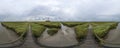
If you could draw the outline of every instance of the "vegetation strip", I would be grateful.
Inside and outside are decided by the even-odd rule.
[[[100,42],[100,44],[104,45],[106,43],[116,45],[120,45],[120,43],[112,43],[108,42],[101,38],[96,34],[95,35]]]
[[[46,28],[43,26],[38,24],[32,23],[31,24],[32,28],[32,32],[35,37],[40,37],[40,36],[44,31]]]
[[[94,31],[94,36],[99,40],[101,44],[106,43],[108,43],[101,38],[104,38],[105,36],[109,31],[110,30],[116,27],[117,25],[116,24],[118,23],[112,22],[88,22],[90,23],[86,22],[87,23],[83,22],[62,22],[63,24],[70,27],[74,27],[75,28],[76,36],[77,34],[77,39],[82,39],[86,36],[87,32],[87,30],[88,24],[92,24]],[[57,32],[60,27],[60,22],[31,22],[33,34],[35,37],[40,37],[40,36],[44,31],[46,28],[50,28],[50,30],[48,30],[48,34],[53,35],[56,33],[56,30]],[[26,29],[24,28],[20,28],[20,26],[25,27],[25,25],[22,25],[25,23],[21,24],[18,23],[16,24],[12,23],[14,24],[6,23],[1,23],[4,25],[10,25],[7,27],[14,29],[15,29],[15,30],[20,36],[18,39],[21,37],[22,38],[24,36],[25,32]],[[18,24],[20,25],[18,26],[17,27]]]
[[[104,38],[107,33],[112,29],[116,28],[117,24],[118,23],[113,23],[109,22],[111,23],[107,22],[109,23],[91,23],[93,27],[94,33],[96,33],[100,38]]]
[[[77,37],[78,40],[84,39],[87,34],[87,30],[88,24],[82,24],[84,25],[79,25],[75,27],[75,30]]]
[[[25,32],[23,32],[23,34],[18,38],[10,42],[2,43],[0,43],[0,45],[7,44],[13,43],[21,39],[22,39],[25,34]]]
[[[7,28],[12,30],[20,36],[23,32],[26,32],[27,28],[27,23],[23,22],[2,22],[2,25],[6,27]]]
[[[120,43],[114,43],[108,42],[101,38],[104,38],[104,35],[102,36],[100,36],[98,32],[97,34],[95,30],[94,33],[94,34],[96,38],[101,42],[99,43],[103,45],[107,43],[109,44],[120,45]],[[114,28],[116,28],[117,24],[118,23],[108,23],[103,25],[104,27],[109,26],[107,29],[103,28],[104,29],[101,29],[106,31],[102,31],[105,33],[100,34],[102,35],[103,34],[107,34],[105,32],[110,32],[108,31]],[[99,25],[101,26],[100,23]],[[96,26],[95,28],[97,29]],[[99,26],[99,28],[100,28],[100,27]]]
[[[51,28],[47,30],[48,34],[52,36],[57,33],[59,29],[57,28]]]
[[[2,43],[0,43],[0,45],[8,44],[17,42],[19,40],[23,38],[23,37],[26,33],[27,32],[23,32],[18,38],[10,42]],[[5,22],[7,23],[2,23],[2,25],[3,25],[10,29],[12,26],[10,28],[9,23]],[[12,29],[14,29],[13,27]],[[26,22],[26,24],[27,24],[27,23]],[[6,26],[6,24],[7,24],[7,25]],[[14,25],[14,24],[13,23],[13,25]],[[25,31],[26,31],[26,30],[25,29]]]
[[[44,30],[47,28],[49,28],[49,30],[47,31],[48,34],[51,35],[51,36],[54,35],[55,33],[57,33],[58,29],[62,28],[60,27],[60,22],[33,22],[34,24],[37,24],[35,26],[41,26],[41,27],[39,27],[39,29],[36,29],[36,30],[39,30],[40,29],[41,31],[39,32],[39,31],[36,32],[40,33],[39,35],[37,35],[38,38],[40,36],[40,34],[42,34]],[[34,26],[33,26],[34,27]],[[33,29],[34,29],[34,28]],[[42,28],[43,28],[43,29]],[[41,29],[42,29],[42,30]],[[35,33],[35,32],[34,32]],[[41,33],[40,32],[41,32]],[[35,35],[36,35],[36,34]]]
[[[40,25],[43,25],[44,27],[51,28],[60,28],[60,22],[33,22]]]
[[[61,23],[69,27],[76,27],[74,26],[85,24],[85,22],[63,22]]]

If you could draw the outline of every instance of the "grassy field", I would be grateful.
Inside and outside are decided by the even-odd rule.
[[[11,29],[16,32],[19,36],[23,33],[27,31],[27,26],[28,28],[27,23],[23,22],[2,22],[2,25],[10,29]]]
[[[114,22],[61,22],[62,23],[67,26],[70,27],[74,27],[75,28],[75,32],[77,36],[77,39],[82,39],[86,36],[87,32],[88,25],[91,24],[93,26],[93,30],[95,34],[101,38],[104,38],[105,36],[109,31],[110,30],[116,28],[116,27],[118,23]],[[31,22],[31,23],[29,23],[30,24],[31,24],[32,28],[33,35],[36,37],[40,37],[40,36],[44,31],[47,27],[48,28],[50,29],[47,31],[50,36],[51,34],[51,36],[55,34],[56,32],[57,34],[57,32],[61,27],[60,26],[60,22]],[[2,24],[8,28],[12,29],[13,30],[19,35],[20,35],[24,32],[26,32],[28,26],[27,25],[28,23],[23,22],[3,22]]]
[[[95,23],[90,23],[93,25],[94,33],[95,34],[100,38],[104,38],[110,30],[116,28],[118,23],[112,22],[93,22]],[[95,35],[95,37],[96,37],[96,36]]]
[[[75,29],[75,30],[77,37],[78,40],[84,39],[87,34],[88,23],[84,23],[86,24],[76,26]]]
[[[61,23],[69,27],[76,27],[74,26],[85,24],[85,22],[63,22]]]
[[[98,41],[100,44],[104,44],[103,43],[104,40],[103,40],[107,34],[108,34],[111,29],[115,29],[116,28],[118,23],[116,22],[95,22],[93,23],[92,21],[91,25],[92,24],[95,38],[97,42]]]
[[[52,36],[57,33],[59,29],[57,28],[51,28],[47,31],[48,33],[48,34]]]
[[[82,39],[86,36],[87,32],[88,28],[87,30],[89,24],[91,24],[93,26],[93,30],[96,35],[101,38],[104,38],[108,32],[112,29],[116,28],[116,27],[118,23],[114,22],[74,22],[76,23],[72,22],[64,22],[63,24],[70,27],[75,27],[75,31],[77,36],[77,39]],[[96,37],[96,36],[95,35],[95,37]]]
[[[61,22],[65,25],[71,27],[75,27],[76,35],[77,33],[77,38],[79,38],[80,39],[85,37],[87,32],[88,23],[82,22]],[[33,22],[38,25],[35,26],[43,26],[50,29],[47,31],[49,35],[50,33],[51,37],[53,35],[56,33],[57,33],[57,32],[60,28],[60,22]],[[36,30],[38,30],[37,28]],[[35,33],[34,32],[34,34],[35,34]],[[37,34],[37,33],[36,32],[36,34]]]
[[[48,28],[50,30],[47,31],[50,36],[51,34],[51,36],[58,32],[58,31],[60,28],[60,22],[34,22],[34,24],[37,24],[39,26],[44,26],[41,28],[45,27],[43,28]],[[36,28],[36,30],[37,30],[37,29]]]
[[[60,22],[33,22],[40,25],[43,25],[44,27],[51,28],[60,28]]]
[[[46,28],[43,26],[35,23],[31,23],[32,28],[32,32],[35,37],[39,37],[44,31]]]

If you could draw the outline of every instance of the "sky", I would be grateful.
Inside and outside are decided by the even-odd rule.
[[[120,0],[0,0],[0,21],[20,21],[29,20],[27,21],[34,20],[47,20],[47,19],[55,21],[119,21],[120,19]]]

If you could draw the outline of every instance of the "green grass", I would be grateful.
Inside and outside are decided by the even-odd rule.
[[[75,26],[84,24],[86,22],[62,22],[63,24],[69,27],[74,27]]]
[[[23,22],[2,22],[3,25],[8,28],[11,29],[16,32],[19,36],[23,33],[27,31],[27,23]]]
[[[37,37],[38,37],[44,32],[45,28],[49,28],[49,30],[47,31],[50,36],[51,34],[51,36],[55,34],[56,32],[57,34],[57,32],[60,27],[60,23],[58,22],[33,22],[32,25],[33,23],[32,28],[33,26],[32,30],[33,28],[33,34]]]
[[[60,22],[36,22],[34,23],[42,25],[48,28],[60,28]]]
[[[76,26],[75,29],[75,30],[77,37],[78,40],[85,38],[85,37],[87,33],[88,24],[87,23],[85,24]]]
[[[94,33],[97,35],[99,36],[97,37],[104,38],[108,32],[112,29],[116,28],[117,24],[117,23],[112,22],[108,22],[106,23],[92,23],[94,29]]]
[[[43,26],[38,24],[32,23],[31,23],[33,35],[36,37],[40,37],[40,35],[44,32],[46,28]]]
[[[107,22],[105,23],[92,23],[94,31],[94,35],[97,42],[98,41],[101,45],[104,41],[103,38],[108,34],[111,29],[115,29],[116,28],[118,23],[112,22]]]
[[[110,29],[110,26],[106,25],[102,25],[94,27],[94,33],[95,33],[101,38],[103,38],[107,33]]]
[[[87,30],[88,26],[88,24],[92,24],[94,33],[100,37],[100,38],[104,38],[108,32],[112,29],[116,28],[116,27],[118,23],[114,22],[88,22],[90,23],[84,22],[61,22],[65,25],[71,27],[75,27],[75,31],[77,36],[77,39],[82,39],[86,36],[88,28]],[[57,33],[58,29],[60,29],[60,22],[31,22],[30,25],[31,23],[33,35],[36,37],[40,37],[40,36],[44,31],[47,27],[48,28],[51,30],[48,30],[48,34],[52,36],[53,35]],[[8,28],[12,29],[13,30],[19,35],[20,35],[24,32],[26,32],[27,28],[28,28],[27,23],[28,22],[3,22],[2,24]]]
[[[57,28],[51,28],[47,31],[48,33],[48,34],[52,36],[57,33],[59,29]]]

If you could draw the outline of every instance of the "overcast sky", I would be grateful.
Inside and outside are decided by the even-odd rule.
[[[37,17],[37,21],[38,20],[42,18],[48,18],[48,17],[52,20],[61,20],[76,21],[110,21],[114,20],[115,21],[119,21],[120,19],[120,0],[0,0],[0,20],[36,20]]]

